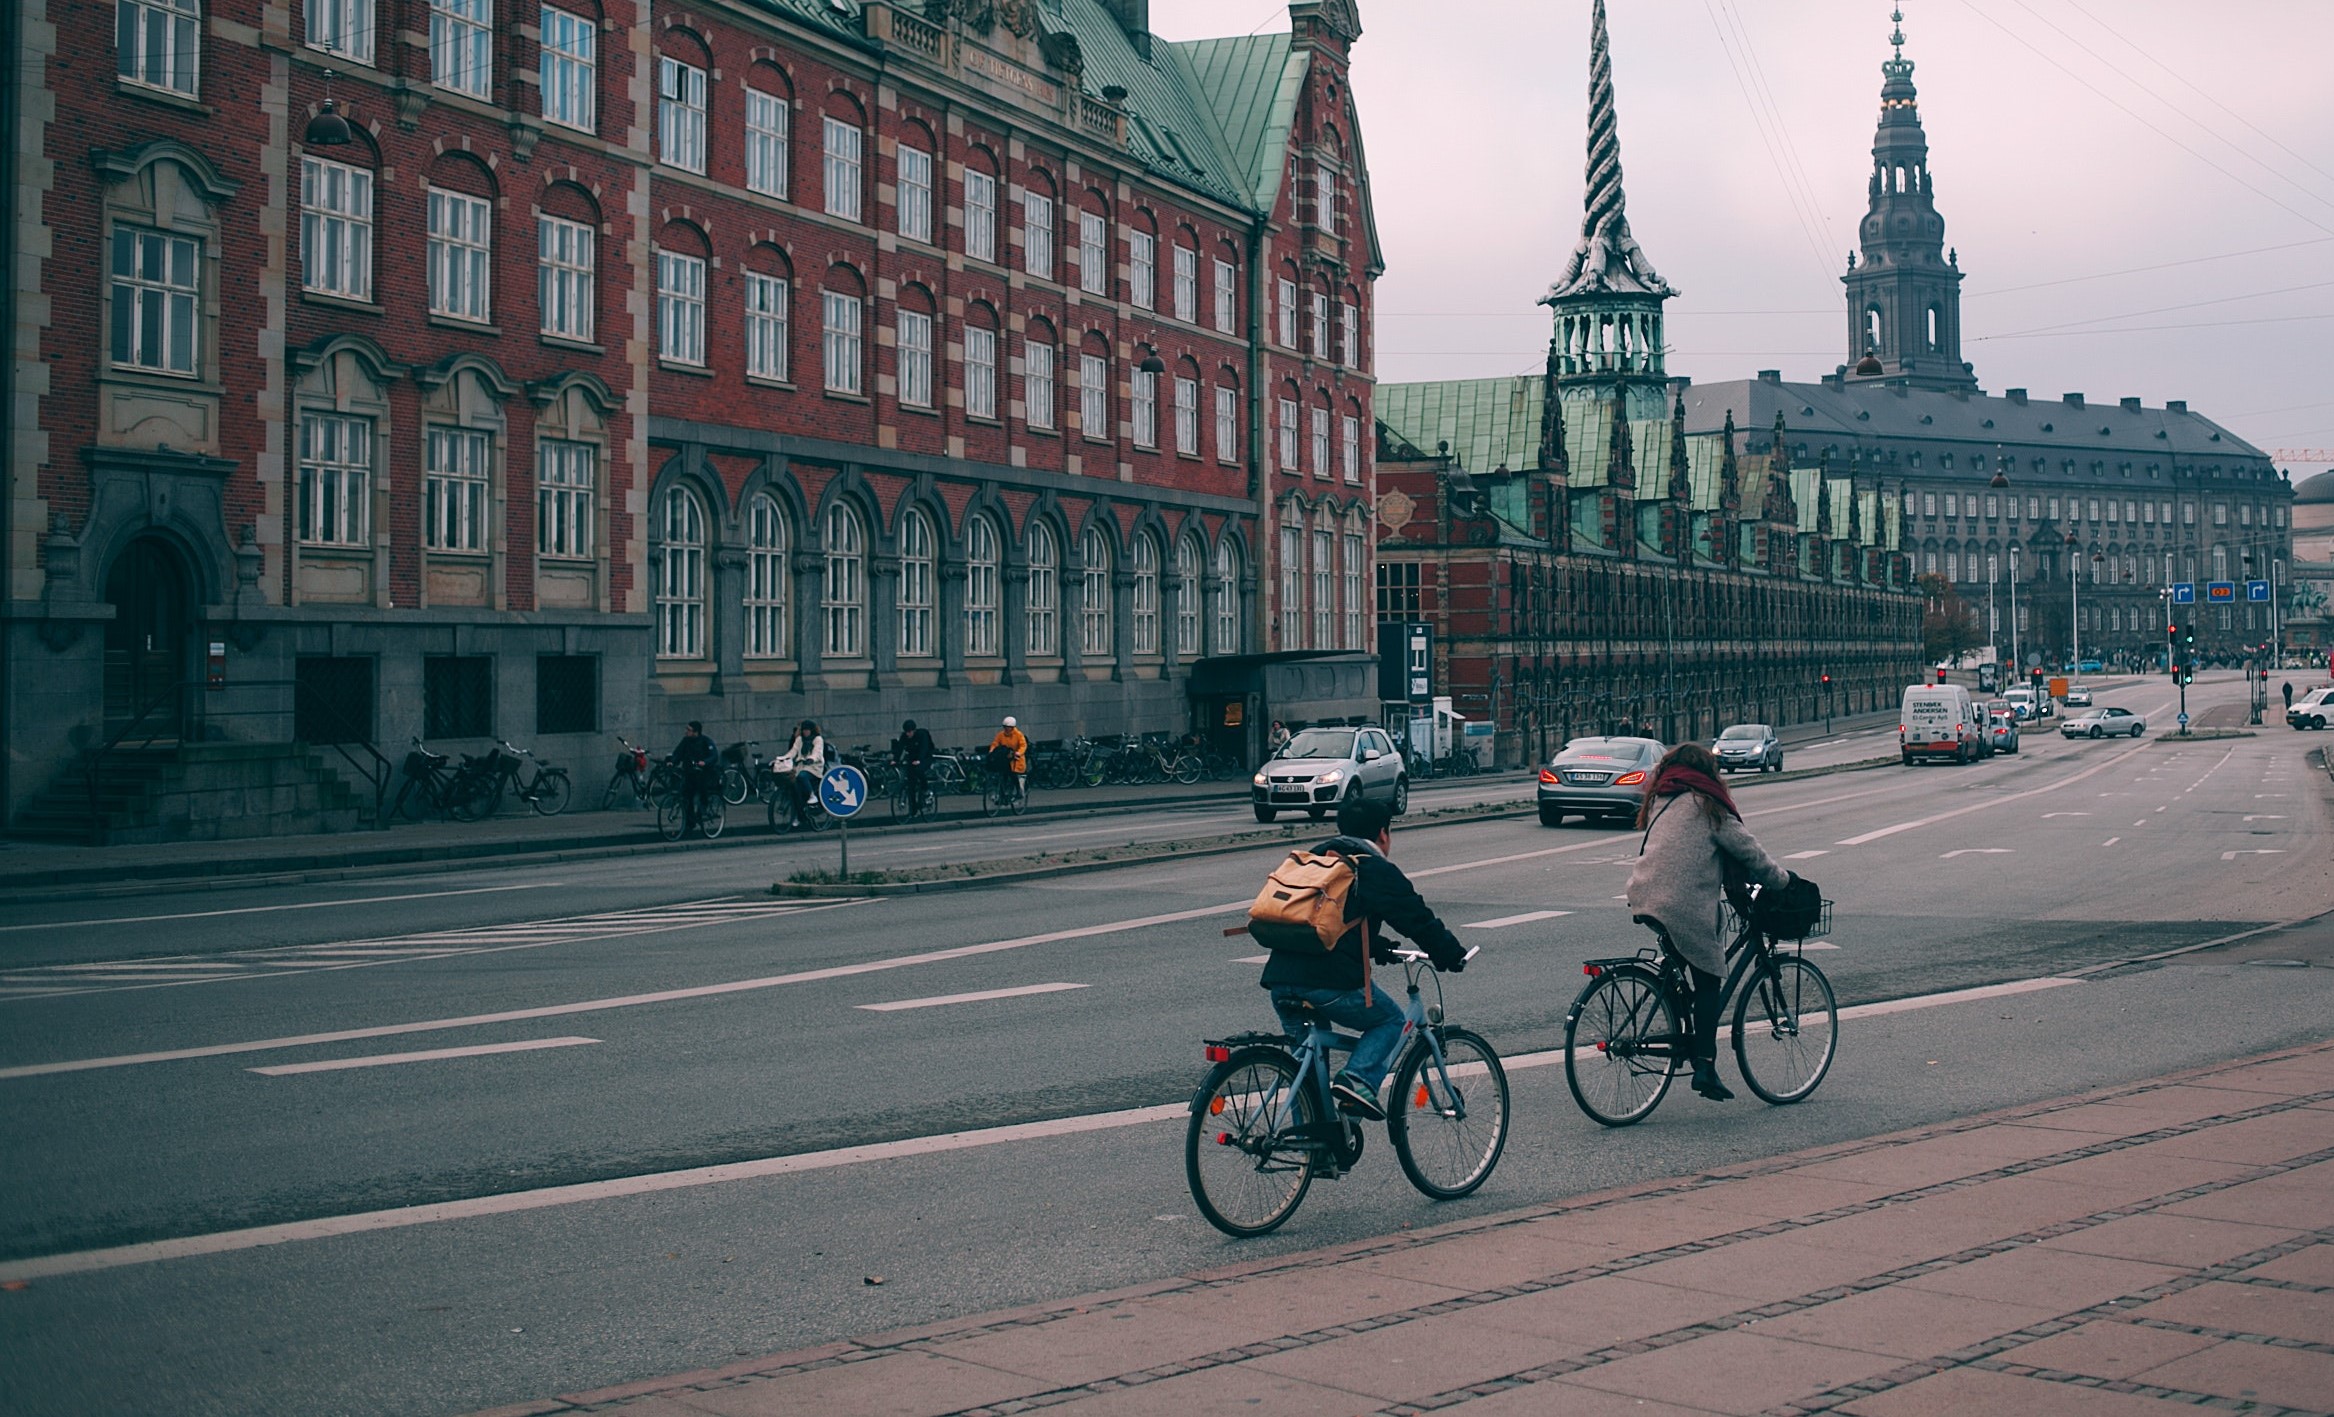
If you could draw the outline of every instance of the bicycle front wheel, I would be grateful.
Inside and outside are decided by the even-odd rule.
[[[1666,1094],[1671,1080],[1673,1060],[1683,1058],[1677,1017],[1671,1002],[1651,975],[1632,969],[1603,973],[1583,991],[1568,1014],[1565,1049],[1566,1077],[1577,1104],[1593,1120],[1612,1128],[1633,1124],[1650,1114]]]
[[[739,805],[745,801],[750,791],[749,783],[744,773],[735,767],[726,767],[721,774],[719,794],[728,805]]]
[[[1761,1099],[1778,1106],[1806,1099],[1822,1081],[1836,1053],[1836,999],[1827,978],[1815,965],[1794,955],[1777,955],[1754,971],[1746,981],[1733,1016],[1734,1053],[1744,1079]]]
[[[683,834],[686,824],[685,810],[679,793],[672,793],[659,798],[656,805],[656,822],[659,833],[666,841],[678,841]]]
[[[1489,1043],[1469,1030],[1453,1027],[1440,1030],[1441,1061],[1424,1038],[1412,1048],[1387,1097],[1389,1138],[1406,1176],[1424,1195],[1440,1200],[1456,1199],[1472,1193],[1486,1181],[1502,1155],[1510,1123],[1509,1090],[1503,1066]]]
[[[537,814],[545,816],[556,815],[564,811],[571,797],[571,783],[565,771],[553,769],[544,772],[536,781],[530,804]]]
[[[620,789],[635,796],[636,804],[639,798],[631,776],[628,772],[620,770],[612,775],[604,791],[600,804],[601,812],[612,810],[615,806]]]
[[[1316,1153],[1305,1140],[1318,1118],[1319,1099],[1297,1089],[1297,1065],[1288,1054],[1272,1049],[1245,1049],[1212,1070],[1193,1099],[1186,1141],[1186,1179],[1198,1209],[1218,1230],[1236,1237],[1260,1236],[1277,1228],[1294,1212],[1310,1185]]]

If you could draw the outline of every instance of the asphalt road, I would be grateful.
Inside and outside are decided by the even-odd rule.
[[[1234,1246],[1197,1220],[1180,1178],[1180,1124],[1146,1114],[1190,1095],[1204,1035],[1268,1023],[1249,942],[1225,938],[1278,848],[951,894],[814,905],[773,901],[758,888],[824,843],[621,863],[483,869],[428,878],[24,907],[0,928],[0,1284],[0,1407],[9,1411],[442,1412],[493,1405],[1473,1214],[1962,1114],[2325,1036],[2334,971],[2237,961],[2327,960],[2323,927],[2058,986],[1936,1003],[1937,993],[2051,978],[2312,916],[2334,907],[2327,778],[2304,757],[2320,740],[2274,728],[2251,740],[2066,742],[2038,733],[2018,758],[1742,785],[1750,826],[1839,903],[1825,967],[1845,1004],[1923,1003],[1844,1025],[1841,1062],[1806,1106],[1711,1105],[1678,1090],[1648,1126],[1607,1134],[1573,1109],[1556,1065],[1517,1069],[1515,1141],[1494,1180],[1473,1200],[1437,1208],[1408,1190],[1382,1146],[1272,1239]],[[1397,832],[1396,857],[1482,957],[1449,985],[1450,1010],[1516,1059],[1557,1046],[1581,960],[1641,944],[1618,898],[1635,833],[1519,819]],[[1220,805],[1161,816],[1029,824],[1019,851],[1196,834],[1246,821]],[[997,849],[995,824],[864,846],[949,860]],[[2168,725],[2171,688],[2145,680],[2102,695]],[[1419,794],[1518,794],[1523,783],[1480,780]],[[2191,690],[2192,712],[2240,694],[2234,678]],[[312,1066],[437,1050],[495,1050],[352,1067]],[[1019,1131],[974,1147],[952,1135],[997,1126]],[[1869,756],[1879,738],[1829,745],[1841,759]],[[420,1206],[389,1224],[337,1219]]]

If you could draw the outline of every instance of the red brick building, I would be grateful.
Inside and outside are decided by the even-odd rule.
[[[1217,724],[1274,655],[1360,649],[1367,637],[1371,283],[1380,268],[1347,56],[1361,28],[1347,0],[1297,0],[1289,32],[1173,45],[1149,35],[1145,0],[763,0],[649,7],[618,0],[17,0],[11,104],[5,684],[6,802],[17,817],[79,749],[115,742],[343,743],[359,763],[421,734],[443,749],[507,737],[595,765],[610,732],[661,741],[701,717],[720,739],[774,738],[806,715],[843,743],[880,740],[909,714],[968,741],[1011,711],[1039,736]],[[220,830],[218,804],[146,827]]]

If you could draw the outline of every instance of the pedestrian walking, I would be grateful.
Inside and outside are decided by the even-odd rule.
[[[2290,681],[2284,681],[2281,685],[2285,709],[2291,710],[2294,694],[2293,687]]]

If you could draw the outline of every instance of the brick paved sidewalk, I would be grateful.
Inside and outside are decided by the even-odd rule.
[[[1849,1413],[1888,1417],[1950,1412],[2169,1415],[2198,1408],[2268,1414],[2334,1411],[2334,1042],[2070,1099],[1447,1227],[1182,1277],[1136,1289],[859,1339],[706,1371],[499,1410],[503,1415],[611,1411],[639,1417],[1003,1414],[1354,1414]]]

